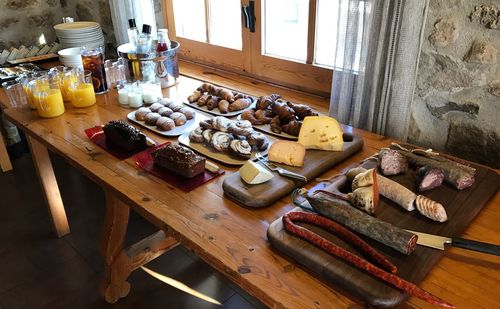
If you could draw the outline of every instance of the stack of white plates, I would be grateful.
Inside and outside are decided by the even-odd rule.
[[[104,37],[99,23],[93,22],[84,21],[80,22],[66,23],[59,24],[54,26],[55,31],[61,45],[61,48],[80,47],[93,48],[101,46],[104,47]]]

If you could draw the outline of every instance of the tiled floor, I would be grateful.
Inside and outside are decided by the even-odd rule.
[[[140,270],[135,271],[129,278],[132,288],[129,296],[112,305],[106,303],[97,292],[103,269],[102,262],[98,252],[98,245],[104,213],[104,197],[101,189],[69,165],[60,157],[52,155],[52,159],[69,219],[72,233],[61,239],[55,238],[30,156],[29,154],[13,161],[14,170],[6,173],[0,173],[0,309],[33,308],[204,308],[218,307],[177,290],[154,279]],[[247,308],[262,307],[260,303],[220,275],[203,261],[181,246],[180,246],[148,264],[150,268],[178,280],[199,291],[223,303],[225,308]],[[127,237],[127,243],[132,243],[156,231],[155,227],[132,212]]]

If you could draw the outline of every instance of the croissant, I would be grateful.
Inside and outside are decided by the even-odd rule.
[[[250,121],[253,125],[259,125],[267,123],[263,121],[256,118],[254,110],[246,110],[242,112],[241,117],[242,120],[246,120]]]
[[[296,120],[293,120],[286,124],[281,127],[282,131],[286,133],[294,136],[298,136],[301,128],[302,123]]]
[[[229,105],[228,109],[230,112],[235,111],[241,110],[247,108],[251,103],[251,99],[249,98],[245,99],[239,99],[235,101]]]
[[[197,101],[197,105],[200,106],[206,105],[207,101],[211,98],[211,95],[207,94],[205,94],[201,96]]]
[[[215,92],[213,94],[220,97],[225,100],[226,100],[231,103],[233,103],[235,100],[233,93],[229,90],[224,88],[218,87],[215,90]]]
[[[218,108],[221,113],[226,114],[228,111],[229,103],[230,105],[229,101],[228,101],[224,99],[220,100],[218,104]]]
[[[281,124],[279,116],[276,116],[271,120],[270,125],[271,131],[275,133],[281,133]]]
[[[201,92],[199,91],[195,91],[187,98],[190,103],[192,103],[198,100],[201,96]]]
[[[210,94],[215,94],[215,91],[217,87],[212,84],[208,83],[204,83],[199,87],[198,86],[197,90],[203,92],[208,92]]]
[[[294,111],[296,116],[301,120],[308,116],[318,116],[318,113],[313,111],[308,105],[302,104],[295,104],[291,107]]]
[[[278,94],[273,94],[269,95],[262,96],[258,99],[257,104],[257,109],[265,109],[273,104],[277,99],[281,98],[282,97]]]
[[[211,98],[207,100],[206,105],[208,110],[212,110],[216,107],[218,107],[218,104],[221,99],[219,97],[215,96],[211,96]]]
[[[234,96],[234,100],[236,100],[242,98],[248,98],[249,96],[245,94],[241,93],[236,93]]]
[[[270,110],[265,109],[267,110],[256,110],[255,113],[255,117],[256,119],[261,121],[266,124],[271,122],[272,119],[273,118],[268,116],[268,113],[265,112]],[[271,115],[272,117],[272,112]]]
[[[281,122],[283,123],[287,123],[295,119],[295,111],[284,102],[279,102],[277,101],[273,103],[272,108],[273,114],[278,115]]]

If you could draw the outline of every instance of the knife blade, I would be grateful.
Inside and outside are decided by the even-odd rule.
[[[409,230],[406,230],[417,235],[418,237],[417,244],[437,249],[444,250],[445,248],[445,244],[449,244],[452,246],[461,248],[485,253],[500,256],[500,245],[498,245],[482,242],[456,237],[446,237]]]

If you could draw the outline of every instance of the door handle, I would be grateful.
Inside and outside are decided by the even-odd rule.
[[[255,32],[255,18],[254,9],[255,11],[254,5],[254,1],[249,1],[249,5],[243,5],[242,7],[242,11],[244,19],[244,24],[245,28],[249,28],[251,32]]]

